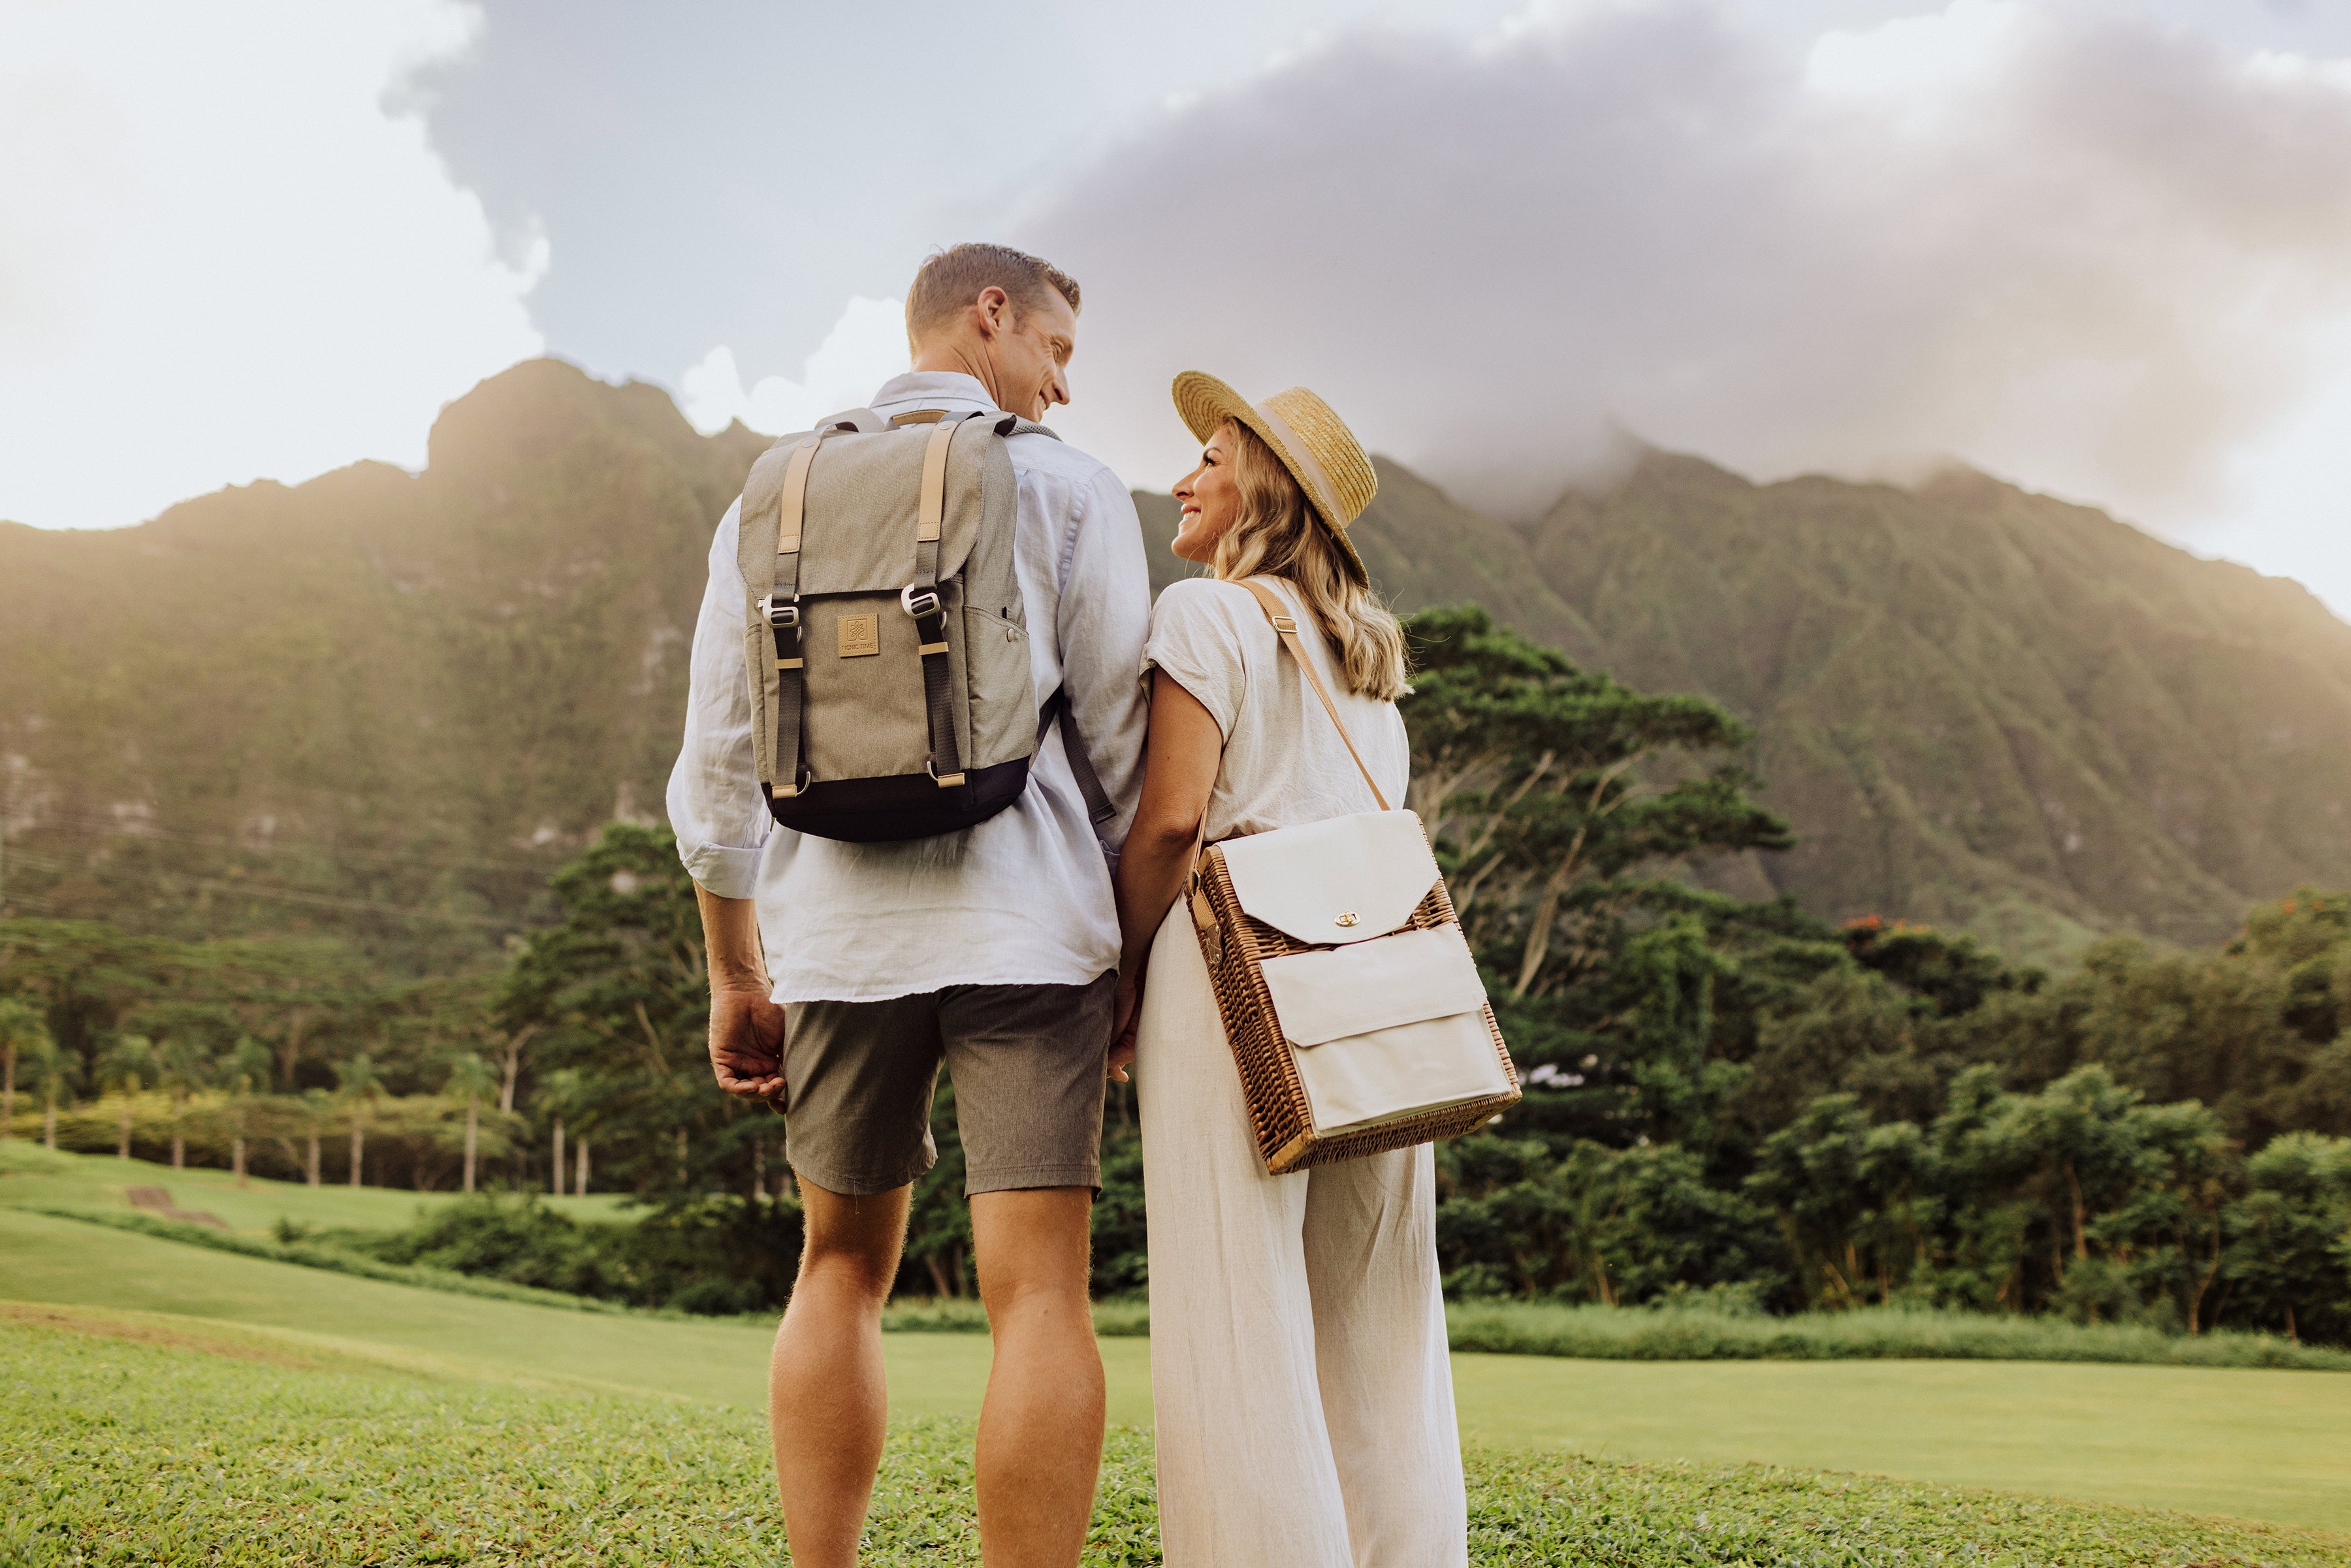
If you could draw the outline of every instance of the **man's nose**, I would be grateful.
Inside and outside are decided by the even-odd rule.
[[[1048,395],[1051,402],[1065,405],[1071,402],[1066,380],[1061,371],[1057,368],[1052,372],[1049,383]]]

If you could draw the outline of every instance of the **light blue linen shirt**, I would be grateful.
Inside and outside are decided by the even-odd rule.
[[[1133,497],[1107,466],[1052,438],[1029,433],[1006,443],[1017,480],[1016,569],[1023,594],[1037,697],[1065,689],[1094,766],[1118,812],[1097,836],[1056,731],[1040,745],[1024,795],[997,817],[957,833],[899,843],[852,844],[802,834],[774,824],[757,777],[735,507],[716,528],[695,639],[684,743],[666,798],[682,859],[697,883],[721,897],[754,898],[777,1001],[883,999],[964,984],[1081,984],[1115,967],[1120,946],[1109,869],[1134,816],[1148,712],[1137,674],[1150,627],[1148,570]],[[976,377],[916,371],[886,382],[870,406],[885,416],[915,409],[991,410],[994,404]]]

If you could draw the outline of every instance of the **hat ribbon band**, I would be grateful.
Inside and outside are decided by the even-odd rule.
[[[1332,527],[1343,530],[1349,520],[1342,518],[1335,490],[1313,453],[1282,417],[1267,403],[1251,404],[1254,412],[1265,422],[1302,470],[1318,506]]]

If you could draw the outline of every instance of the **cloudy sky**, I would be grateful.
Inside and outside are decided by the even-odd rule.
[[[2098,503],[2186,545],[2297,578],[2351,612],[2351,7],[2320,0],[1195,0],[1186,6],[643,5],[614,0],[0,1],[0,516],[42,526],[116,527],[227,482],[302,478],[365,455],[418,465],[434,410],[486,374],[540,351],[671,387],[698,423],[778,429],[858,401],[904,360],[895,301],[925,251],[963,237],[1006,237],[1061,262],[1088,291],[1072,406],[1055,422],[1140,484],[1165,485],[1186,457],[1164,388],[1194,364],[1256,391],[1312,383],[1384,449],[1495,510],[1525,515],[1637,436],[1768,478],[1813,469],[1902,478],[1955,456],[2037,488]]]

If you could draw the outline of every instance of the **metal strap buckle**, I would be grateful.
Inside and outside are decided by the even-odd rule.
[[[902,607],[909,616],[918,619],[940,613],[942,606],[938,594],[930,589],[918,591],[915,585],[910,584],[901,590],[900,601]]]
[[[778,630],[797,630],[800,623],[800,613],[797,598],[779,604],[771,594],[760,601],[771,627]]]

